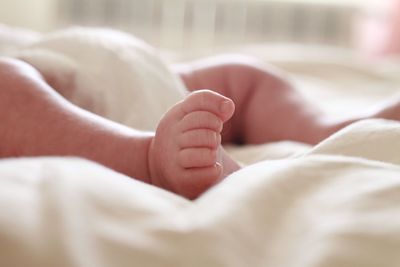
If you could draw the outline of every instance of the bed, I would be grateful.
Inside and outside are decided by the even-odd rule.
[[[356,123],[338,132],[314,147],[292,142],[273,143],[259,146],[229,147],[228,151],[247,167],[233,174],[194,201],[189,201],[171,193],[129,178],[93,162],[77,158],[49,157],[6,159],[0,160],[0,266],[85,266],[218,266],[309,267],[400,266],[400,123],[393,121],[375,119]],[[128,125],[151,130],[166,108],[183,95],[183,85],[171,72],[165,59],[158,58],[157,51],[130,37],[106,30],[78,28],[44,36],[32,35],[15,31],[2,31],[2,54],[20,57],[42,70],[54,71],[55,75],[73,71],[79,88],[92,87],[94,80],[84,78],[91,73],[102,74],[103,80],[98,83],[97,104],[107,107],[104,115]],[[397,62],[376,62],[371,66],[352,53],[333,49],[257,45],[250,47],[234,48],[231,52],[252,54],[287,71],[309,100],[318,99],[322,108],[339,116],[345,112],[364,108],[381,100],[390,99],[398,94],[400,66]],[[99,53],[116,71],[129,70],[127,75],[118,74],[123,83],[111,79],[115,73],[104,73],[104,68],[90,68],[96,54],[81,56],[86,40],[91,39],[88,52],[98,46]],[[181,54],[172,58],[177,62],[191,59],[197,56]],[[152,102],[155,93],[163,95],[162,104]],[[58,62],[68,58],[69,65],[59,67]],[[134,66],[139,61],[146,71],[141,72]],[[124,91],[125,101],[114,97]],[[161,85],[168,88],[167,93],[159,92]],[[79,104],[79,94],[72,101]],[[146,116],[131,116],[140,112]]]

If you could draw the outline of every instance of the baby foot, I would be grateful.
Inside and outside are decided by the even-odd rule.
[[[239,169],[239,165],[230,158],[224,151],[221,145],[221,132],[224,124],[234,113],[234,104],[230,99],[209,90],[201,90],[189,94],[185,99],[174,106],[164,115],[159,124],[149,149],[149,167],[151,183],[155,185],[177,193],[191,199],[195,198],[229,174]]]

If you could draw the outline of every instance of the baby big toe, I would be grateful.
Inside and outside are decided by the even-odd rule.
[[[212,91],[208,90],[199,90],[194,92],[193,92],[187,96],[181,107],[184,113],[188,114],[195,111],[207,111],[216,115],[224,122],[228,120],[233,114],[235,106],[232,100],[224,96]]]

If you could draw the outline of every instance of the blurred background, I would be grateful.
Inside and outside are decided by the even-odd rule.
[[[370,54],[379,55],[387,53],[398,53],[400,49],[400,1],[392,0],[369,1],[365,0],[1,0],[0,23],[45,32],[72,25],[103,26],[115,28],[132,33],[157,47],[172,51],[197,52],[207,50],[217,50],[227,46],[234,46],[259,43],[278,44],[284,43],[328,46],[365,51]]]

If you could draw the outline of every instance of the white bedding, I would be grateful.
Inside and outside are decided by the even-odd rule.
[[[94,163],[80,159],[60,158],[9,159],[0,161],[0,266],[61,266],[214,266],[311,267],[400,266],[400,153],[400,123],[382,120],[370,120],[355,124],[337,133],[313,148],[291,143],[281,143],[232,151],[241,161],[252,162],[268,158],[284,158],[277,160],[267,160],[247,167],[229,177],[195,201],[191,202],[167,192],[131,179]],[[182,95],[182,85],[154,55],[152,50],[133,40],[127,46],[117,42],[108,43],[106,36],[99,45],[91,42],[91,49],[101,51],[96,55],[111,60],[114,74],[122,73],[117,81],[109,72],[109,66],[89,63],[93,61],[76,52],[76,42],[71,40],[74,48],[66,49],[65,42],[54,41],[59,37],[52,37],[46,41],[24,50],[13,51],[40,68],[46,68],[50,61],[53,71],[57,72],[60,55],[79,69],[72,68],[79,92],[80,85],[94,82],[88,73],[103,74],[104,80],[98,83],[101,96],[116,95],[120,97],[141,96],[148,81],[153,89],[144,94],[143,109],[149,117],[131,117],[132,105],[142,101],[135,97],[115,108],[111,102],[99,96],[96,101],[114,112],[109,117],[136,126],[151,129],[163,110]],[[167,99],[161,107],[150,101],[155,92],[162,99]],[[137,72],[137,64],[132,60],[139,58],[149,71]],[[299,83],[306,76],[293,72]],[[367,81],[371,79],[371,72],[364,75]],[[143,86],[126,86],[135,83]],[[80,37],[87,38],[88,31]],[[160,88],[164,82],[169,85]],[[159,75],[157,80],[151,75]]]

